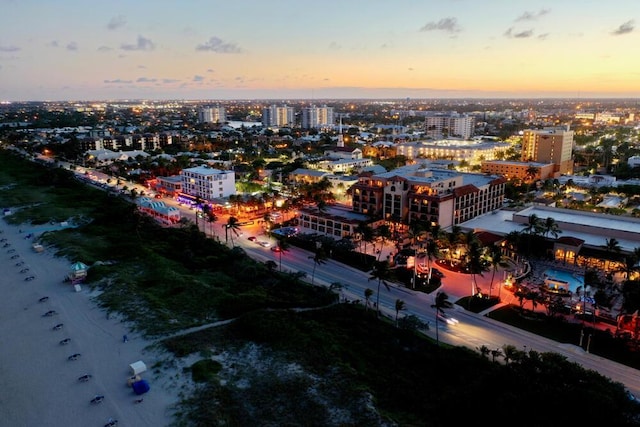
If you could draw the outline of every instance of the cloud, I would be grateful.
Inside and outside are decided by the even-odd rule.
[[[634,24],[634,20],[629,20],[621,25],[613,31],[610,33],[613,35],[621,35],[631,33],[634,29],[635,28]]]
[[[196,46],[196,51],[208,51],[218,53],[241,53],[244,51],[234,43],[226,42],[219,38],[214,36],[204,43]]]
[[[543,33],[545,34],[541,34],[536,37],[540,40],[546,40],[549,35],[549,33]]]
[[[152,83],[157,81],[157,79],[144,77],[141,77],[136,80],[137,83]]]
[[[146,38],[142,36],[138,36],[136,44],[122,44],[120,48],[127,51],[151,51],[155,49],[155,44],[151,40]]]
[[[211,69],[207,69],[206,71],[207,73],[211,73],[215,72],[215,70],[210,68]]]
[[[52,42],[47,43],[47,46],[56,48],[60,46],[59,45],[57,41],[55,40],[50,41]]]
[[[511,38],[529,38],[533,36],[533,30],[526,30],[518,32],[513,32],[513,28],[511,26],[504,34],[506,37]]]
[[[436,22],[430,22],[426,24],[422,27],[420,29],[421,32],[434,31],[442,31],[453,34],[460,32],[461,30],[457,22],[457,19],[453,17],[447,17],[440,20]]]
[[[107,52],[112,50],[113,49],[107,46],[101,46],[96,49],[100,52]]]
[[[550,12],[550,9],[542,9],[537,12],[532,12],[526,11],[521,15],[515,19],[515,22],[526,21],[534,21]]]
[[[197,82],[199,82],[204,81],[204,77],[199,75],[195,75],[192,80],[192,81]]]
[[[334,41],[331,41],[329,45],[329,49],[334,50],[339,50],[343,47],[340,44]]]
[[[103,82],[107,84],[130,84],[134,82],[131,80],[115,79],[113,80],[104,80]]]
[[[166,79],[162,79],[162,83],[176,83],[180,81],[181,80],[176,79],[172,79],[164,78]]]
[[[78,50],[78,46],[76,42],[71,42],[67,44],[66,49],[69,51],[76,51]]]
[[[0,46],[0,52],[16,52],[21,50],[19,47],[15,46]]]
[[[113,30],[124,27],[126,24],[126,19],[123,15],[119,15],[114,17],[108,22],[107,27],[108,30]]]

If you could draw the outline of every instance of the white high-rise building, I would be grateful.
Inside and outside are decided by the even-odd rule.
[[[271,105],[271,106],[263,108],[262,117],[262,122],[264,126],[294,127],[295,121],[295,112],[293,107]]]
[[[236,194],[235,183],[235,172],[230,170],[220,170],[205,166],[198,166],[192,168],[184,169],[181,174],[182,180],[182,192],[189,195],[210,201],[214,199],[227,197]]]
[[[198,114],[198,118],[200,123],[216,123],[221,124],[226,122],[226,112],[224,107],[206,107],[199,110]]]
[[[437,139],[441,139],[444,137],[452,137],[466,139],[470,139],[474,132],[475,122],[475,118],[474,117],[462,114],[452,113],[453,114],[448,114],[429,116],[425,117],[425,135]]]
[[[313,106],[302,109],[301,127],[304,129],[313,129],[332,128],[334,125],[334,111],[333,107],[328,107],[324,105],[320,107]]]

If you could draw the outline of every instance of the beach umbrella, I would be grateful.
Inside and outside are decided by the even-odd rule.
[[[146,380],[139,380],[141,381],[134,382],[132,385],[134,392],[138,395],[144,394],[150,390],[150,386]]]

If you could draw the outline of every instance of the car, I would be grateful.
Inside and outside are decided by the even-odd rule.
[[[256,243],[257,243],[261,246],[267,248],[271,246],[271,243],[270,243],[266,241],[256,241]]]
[[[249,235],[248,240],[252,241],[256,241],[256,237],[254,236],[250,236]]]
[[[271,249],[271,251],[276,252],[281,252],[281,248],[278,246],[273,246],[269,249]]]
[[[457,324],[460,322],[458,320],[445,313],[446,312],[439,311],[437,315],[438,319],[439,320],[446,323],[446,324],[453,325]]]

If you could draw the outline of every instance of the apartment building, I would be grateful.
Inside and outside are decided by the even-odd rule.
[[[334,117],[334,111],[333,107],[328,107],[324,105],[320,107],[313,106],[302,109],[301,122],[301,127],[304,129],[331,129],[335,126]]]
[[[469,139],[473,136],[475,125],[475,118],[467,115],[455,113],[448,114],[441,114],[425,117],[425,132],[426,136],[436,139],[441,139],[444,137],[456,137],[465,139]]]
[[[213,123],[222,124],[226,122],[226,111],[224,107],[206,107],[198,110],[198,119],[199,123]]]
[[[182,192],[191,196],[200,197],[201,199],[210,201],[216,199],[224,198],[236,194],[235,183],[235,171],[214,169],[207,166],[198,166],[192,168],[184,169],[181,174],[182,180]]]
[[[295,111],[293,107],[272,105],[271,106],[263,108],[262,115],[262,124],[266,127],[274,126],[279,127],[293,127],[295,124]]]
[[[424,168],[419,165],[413,165],[376,175],[369,173],[362,173],[357,183],[351,188],[353,211],[367,215],[405,223],[420,220],[439,224],[443,229],[458,224],[501,207],[503,202],[506,179],[502,177],[479,174],[462,173],[450,170]]]

